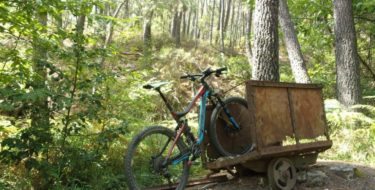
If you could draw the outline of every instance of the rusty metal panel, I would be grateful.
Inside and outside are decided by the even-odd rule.
[[[292,112],[294,121],[296,136],[299,139],[312,139],[324,135],[326,126],[324,116],[324,107],[321,98],[321,88],[311,89],[295,89],[289,89],[290,97],[290,103],[292,108]]]
[[[286,88],[264,87],[255,87],[254,93],[255,119],[256,131],[256,135],[260,142],[258,142],[258,146],[263,147],[278,145],[288,136],[293,137],[293,132],[292,121],[290,117],[290,112],[288,96],[288,92]]]

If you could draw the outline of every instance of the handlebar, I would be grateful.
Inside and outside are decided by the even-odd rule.
[[[199,77],[201,81],[202,80],[203,80],[212,74],[213,74],[214,72],[216,77],[220,77],[220,75],[224,74],[223,71],[227,71],[227,68],[225,67],[221,68],[215,70],[211,70],[210,68],[208,68],[201,73],[203,74],[189,74],[181,76],[180,79],[188,79],[192,81],[194,81],[198,79]]]
[[[182,79],[188,79],[194,81],[198,78],[204,76],[201,74],[186,74],[188,75],[184,75],[179,78]]]

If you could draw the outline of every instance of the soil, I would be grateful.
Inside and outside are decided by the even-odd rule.
[[[319,170],[325,173],[328,177],[328,181],[323,186],[315,187],[307,187],[306,183],[301,183],[297,182],[296,187],[295,185],[294,190],[375,190],[375,168],[368,166],[351,163],[344,162],[330,161],[320,161],[314,165],[309,167],[308,170]],[[267,178],[265,174],[253,174],[249,176],[244,176],[236,178],[231,177],[228,173],[228,177],[233,179],[223,182],[207,184],[188,188],[186,189],[191,190],[201,190],[205,189],[220,190],[229,190],[233,189],[238,190],[269,190],[267,182]],[[353,179],[346,179],[343,177],[330,170],[330,167],[335,166],[341,166],[348,165],[352,166],[357,169],[356,173],[358,177],[354,177]]]

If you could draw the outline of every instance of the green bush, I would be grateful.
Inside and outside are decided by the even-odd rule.
[[[329,150],[322,154],[322,158],[336,160],[357,161],[366,164],[375,164],[375,107],[368,105],[357,105],[347,109],[335,100],[326,100],[325,103],[328,123],[330,130],[331,139],[333,140],[333,147]]]

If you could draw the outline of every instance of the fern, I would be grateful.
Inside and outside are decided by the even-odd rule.
[[[370,105],[356,105],[349,108],[346,108],[336,100],[325,100],[325,107],[327,116],[328,124],[331,130],[331,138],[333,141],[333,147],[328,151],[322,155],[323,158],[339,160],[345,160],[356,161],[368,164],[375,164],[375,144],[373,143],[375,140],[375,107]]]

